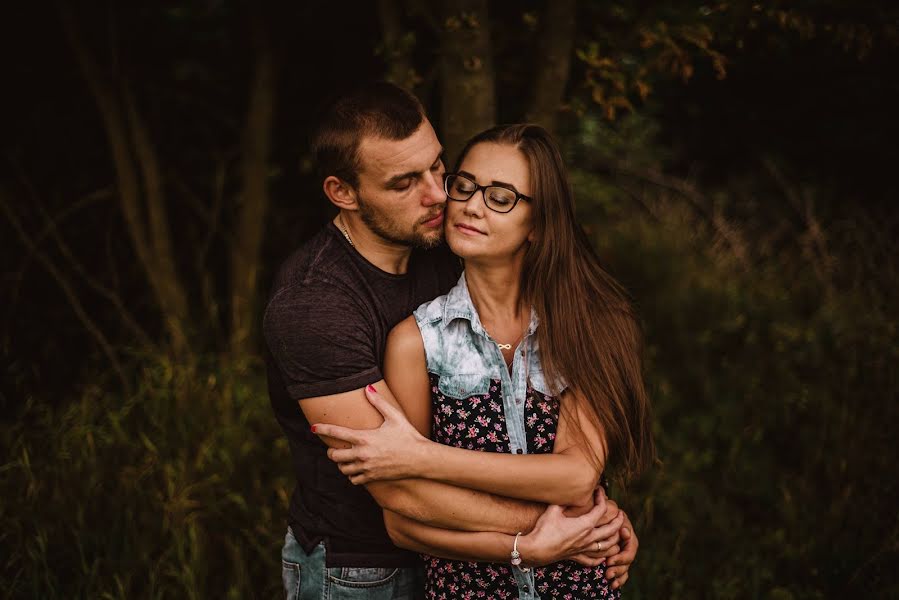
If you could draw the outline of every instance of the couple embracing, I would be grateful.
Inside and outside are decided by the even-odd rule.
[[[632,524],[599,484],[607,471],[626,478],[646,466],[653,456],[648,401],[642,380],[639,324],[625,291],[605,272],[575,218],[572,194],[558,146],[539,125],[499,125],[470,139],[451,171],[445,171],[440,143],[417,98],[392,85],[377,82],[335,101],[318,126],[313,149],[326,196],[339,210],[337,217],[286,261],[277,275],[264,316],[270,398],[276,416],[288,438],[297,485],[291,500],[282,562],[285,591],[288,599],[616,598],[638,547]]]

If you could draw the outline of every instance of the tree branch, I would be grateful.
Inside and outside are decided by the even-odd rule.
[[[247,118],[243,137],[241,205],[236,227],[237,243],[232,246],[231,263],[231,325],[230,332],[232,355],[245,356],[250,350],[249,346],[253,332],[253,324],[256,320],[255,309],[263,233],[269,202],[267,185],[269,170],[268,162],[271,143],[274,114],[276,69],[274,51],[268,39],[261,17],[257,15],[253,32],[257,48],[255,71],[250,90]]]
[[[84,77],[96,101],[110,146],[115,167],[123,214],[138,257],[147,272],[152,272],[152,257],[143,225],[138,178],[132,159],[127,136],[125,122],[120,106],[110,85],[104,81],[98,66],[88,51],[81,37],[70,7],[60,4],[60,11],[62,23],[71,47],[76,57]]]
[[[188,305],[185,291],[178,275],[172,247],[170,225],[167,215],[166,201],[163,189],[163,180],[156,151],[152,144],[146,127],[139,113],[132,92],[126,87],[123,91],[126,114],[133,137],[135,151],[143,177],[149,223],[150,242],[155,258],[156,271],[153,276],[161,293],[164,313],[178,321],[180,335],[180,325],[187,319]]]
[[[656,169],[649,167],[639,167],[632,165],[627,162],[608,158],[592,157],[593,166],[611,174],[619,174],[636,178],[661,188],[675,192],[684,199],[697,215],[710,224],[716,233],[731,249],[736,257],[744,266],[748,266],[748,258],[744,245],[721,214],[712,211],[708,206],[710,204],[705,197],[694,185],[687,181],[667,175]]]
[[[40,200],[35,197],[35,202],[60,252],[81,279],[93,290],[112,304],[118,313],[124,324],[133,334],[141,345],[147,348],[155,348],[155,345],[145,330],[141,327],[122,301],[121,297],[90,274],[77,259],[61,235],[56,222],[48,213]]]
[[[130,394],[130,386],[124,371],[111,344],[98,326],[88,314],[81,303],[73,287],[62,273],[49,258],[35,246],[34,242],[28,235],[8,202],[5,190],[0,190],[0,207],[13,227],[21,241],[42,265],[61,288],[76,316],[90,335],[94,338],[119,378],[124,391]]]

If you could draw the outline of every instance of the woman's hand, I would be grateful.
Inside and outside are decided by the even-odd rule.
[[[604,492],[601,488],[596,492],[594,508],[579,517],[566,517],[562,507],[554,505],[549,506],[537,522],[533,530],[519,539],[519,551],[525,564],[529,566],[540,566],[563,560],[575,560],[580,563],[594,566],[604,561],[606,556],[618,551],[619,531],[624,521],[624,514],[616,509],[617,513],[611,521],[605,522],[604,516],[608,507]]]
[[[427,444],[432,443],[414,428],[401,410],[384,399],[370,384],[365,391],[367,399],[385,418],[380,428],[368,430],[357,430],[330,424],[314,424],[311,429],[316,434],[334,438],[351,444],[351,448],[343,449],[330,448],[327,452],[329,458],[338,464],[340,470],[355,486],[375,481],[417,477],[424,464],[423,458]]]
[[[629,569],[636,556],[639,545],[639,541],[629,519],[625,514],[625,523],[621,530],[620,552],[608,559],[606,577],[611,580],[613,589],[619,588],[625,584],[629,576]]]
[[[629,569],[636,556],[639,545],[639,540],[634,532],[632,523],[626,513],[621,509],[620,514],[624,518],[622,526],[619,531],[608,539],[602,542],[602,550],[598,552],[587,552],[570,558],[573,560],[587,566],[596,566],[604,563],[606,567],[605,578],[612,582],[610,586],[614,589],[622,587],[627,581],[629,577]],[[612,500],[608,498],[606,513],[601,522],[606,522],[612,519],[619,511],[617,504]]]

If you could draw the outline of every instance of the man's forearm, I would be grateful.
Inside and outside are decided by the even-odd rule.
[[[413,520],[444,529],[477,532],[496,532],[515,535],[519,531],[530,531],[546,507],[540,503],[517,500],[437,482],[419,479],[405,479],[403,480],[377,482],[366,485],[368,490],[381,507]]]
[[[516,536],[494,532],[473,532],[443,529],[427,525],[394,512],[385,509],[384,514],[385,525],[392,540],[398,547],[446,559],[487,562],[503,562],[508,560]]]

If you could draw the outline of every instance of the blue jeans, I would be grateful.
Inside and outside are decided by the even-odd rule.
[[[326,567],[324,543],[319,543],[308,556],[294,536],[289,527],[282,552],[282,576],[287,600],[412,600],[423,598],[423,577],[421,568],[376,568]]]

